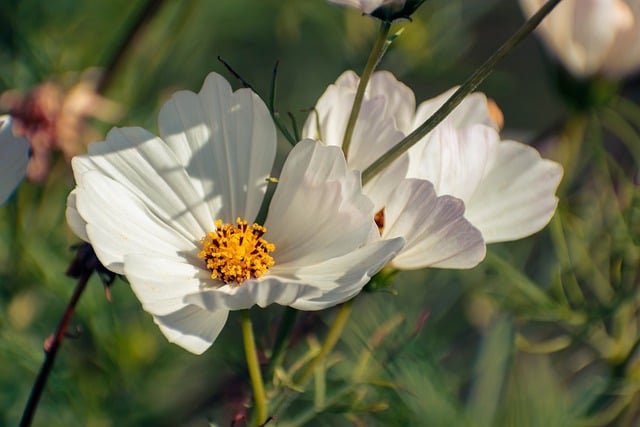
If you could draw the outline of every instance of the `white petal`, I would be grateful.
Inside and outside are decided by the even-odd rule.
[[[384,267],[401,249],[405,243],[404,239],[398,238],[387,240],[370,243],[345,255],[316,265],[306,266],[297,269],[295,273],[300,279],[311,283],[323,289],[322,295],[310,298],[306,296],[301,297],[296,301],[290,304],[294,308],[302,310],[319,310],[331,307],[350,299],[360,292],[363,287],[369,282],[370,278]]]
[[[234,285],[226,285],[216,289],[208,289],[185,296],[184,302],[196,305],[208,310],[234,310],[247,309],[255,305],[265,307],[274,303],[285,306],[291,305],[300,298],[320,296],[323,292],[312,283],[306,283],[299,279],[284,281],[268,272],[263,278],[244,281],[240,286]]]
[[[405,136],[403,129],[409,129],[415,106],[415,99],[413,93],[408,87],[401,83],[389,72],[375,72],[371,78],[366,90],[349,148],[348,158],[350,167],[362,171],[391,148]],[[309,115],[303,130],[303,137],[321,140],[326,144],[341,147],[358,86],[359,78],[353,71],[347,71],[340,76],[334,84],[330,85],[318,101],[313,112]]]
[[[154,215],[143,202],[122,185],[96,171],[89,171],[81,175],[76,188],[76,207],[79,214],[87,224],[86,229],[89,240],[95,250],[98,257],[105,267],[119,274],[123,274],[123,263],[125,254],[139,253],[181,257],[188,255],[194,257],[197,252],[196,241],[188,240]]]
[[[603,73],[616,78],[620,78],[640,70],[640,43],[636,42],[640,39],[640,1],[636,0],[627,3],[620,1],[616,2],[614,7],[616,10],[616,18],[618,22],[617,29],[616,38],[603,63]]]
[[[368,96],[373,99],[380,97],[385,99],[385,108],[383,113],[383,117],[388,118],[393,118],[395,127],[406,134],[410,132],[414,117],[416,106],[415,96],[412,90],[408,86],[397,80],[391,72],[387,71],[375,71],[372,76],[367,87]]]
[[[392,266],[399,269],[414,269],[428,267],[455,268],[470,268],[478,264],[485,256],[485,245],[480,231],[464,218],[464,205],[461,200],[448,196],[437,196],[432,184],[427,181],[410,179],[402,182],[387,203],[384,212],[384,221],[383,238],[403,237],[407,243],[401,252],[392,262]]]
[[[307,140],[298,143],[292,150],[286,160],[273,197],[265,224],[267,231],[264,238],[277,245],[273,255],[276,262],[280,264],[293,263],[297,265],[314,264],[349,252],[364,244],[374,226],[373,219],[373,205],[362,193],[359,173],[347,169],[345,160],[340,149],[336,147],[328,147],[319,142]]]
[[[476,125],[461,129],[454,129],[451,123],[445,123],[436,128],[432,134],[429,142],[421,141],[409,151],[411,161],[408,176],[430,181],[435,186],[437,194],[442,195],[447,194],[461,199],[466,202],[474,193],[484,175],[499,139],[497,132],[493,128],[482,125]]]
[[[349,150],[348,161],[350,167],[362,171],[364,170],[376,160],[403,139],[405,135],[394,126],[395,119],[390,117],[386,118],[382,116],[386,107],[385,99],[381,98],[377,98],[363,104],[354,131]]]
[[[385,0],[328,0],[331,2],[337,4],[354,7],[360,9],[364,14],[368,14],[372,12],[377,8],[383,4],[384,4]]]
[[[581,77],[602,73],[616,77],[621,77],[637,68],[640,64],[636,53],[640,52],[637,41],[639,28],[640,7],[637,1],[611,0],[563,0],[539,26],[538,31],[550,52],[560,60],[569,71]],[[520,0],[521,5],[526,14],[530,16],[543,4],[544,0]]]
[[[91,168],[116,181],[135,195],[160,219],[179,231],[188,238],[200,239],[210,228],[214,220],[205,201],[193,186],[193,182],[188,176],[176,157],[163,141],[141,128],[114,128],[108,133],[106,141],[90,144],[87,156],[82,156],[72,162],[72,167],[81,169]]]
[[[90,240],[86,232],[86,221],[84,221],[77,210],[76,203],[77,190],[75,188],[69,195],[67,199],[66,214],[66,219],[69,226],[74,233],[81,239],[87,242]]]
[[[220,310],[213,312],[207,311],[195,306],[191,305],[173,313],[161,316],[154,316],[154,321],[169,341],[178,345],[195,354],[201,354],[210,347],[217,337],[224,326],[228,316],[228,311]]]
[[[207,200],[216,219],[221,219],[225,222],[234,222],[238,216],[253,222],[258,212],[266,189],[266,179],[270,174],[276,151],[276,131],[268,110],[259,97],[248,89],[240,89],[234,93],[226,80],[217,74],[210,72],[199,94],[187,91],[179,91],[162,108],[159,118],[159,126],[162,137],[171,147],[192,178],[201,198]]]
[[[562,176],[562,167],[555,162],[543,159],[535,149],[514,141],[504,141],[498,144],[492,167],[486,174],[476,192],[468,202],[466,216],[482,233],[487,243],[514,240],[533,234],[546,225],[554,213],[557,203],[555,192]]]
[[[14,136],[12,129],[12,119],[8,116],[0,116],[0,205],[4,204],[12,193],[25,176],[26,172],[29,155],[29,144],[25,138]]]
[[[357,75],[352,71],[345,71],[338,79],[335,84],[331,84],[325,91],[316,104],[313,111],[309,114],[302,131],[303,138],[322,140],[325,144],[335,146],[341,147],[352,106],[358,79]]]
[[[408,155],[404,154],[381,172],[374,176],[363,188],[364,194],[374,203],[374,212],[378,212],[384,205],[401,181],[405,179],[409,166],[410,159]]]
[[[145,311],[155,315],[163,315],[180,310],[188,304],[184,302],[184,297],[188,294],[198,292],[206,286],[215,283],[210,277],[210,272],[200,266],[204,267],[204,261],[198,259],[196,266],[189,260],[155,254],[127,254],[124,258],[124,272],[131,285],[132,289],[142,304]]]
[[[496,123],[492,120],[488,106],[486,96],[482,93],[476,92],[469,95],[444,119],[457,129],[462,128],[477,124],[483,124],[491,127],[496,128]],[[421,103],[416,111],[414,121],[411,130],[415,129],[425,122],[429,118],[449,99],[458,88],[455,87],[442,94]]]

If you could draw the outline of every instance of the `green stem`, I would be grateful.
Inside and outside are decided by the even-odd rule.
[[[585,296],[581,289],[577,279],[568,244],[565,237],[561,215],[555,214],[550,223],[550,232],[552,241],[560,264],[561,272],[560,278],[562,288],[568,300],[567,308],[578,306],[583,306],[585,302]]]
[[[105,56],[106,60],[100,62],[104,64],[104,71],[97,85],[96,91],[103,94],[111,84],[125,56],[131,48],[134,40],[139,34],[145,25],[156,15],[163,5],[164,0],[147,0],[135,13],[129,23],[125,24],[126,29],[123,35],[107,53]]]
[[[20,422],[20,427],[30,427],[41,397],[49,377],[52,371],[55,360],[63,341],[66,336],[68,328],[80,298],[83,293],[92,274],[101,267],[91,247],[87,244],[83,244],[79,248],[74,259],[67,270],[67,275],[79,279],[56,330],[45,349],[45,358],[32,388]]]
[[[293,398],[290,393],[295,390],[300,391],[307,383],[317,367],[330,354],[341,335],[352,310],[354,298],[342,304],[327,335],[319,352],[306,367],[303,372],[290,388],[286,389],[282,392],[274,406],[272,414],[277,415],[277,413],[282,412],[292,403]]]
[[[430,132],[459,105],[466,96],[472,92],[489,76],[500,61],[534,30],[546,15],[550,13],[561,0],[548,0],[539,10],[539,11],[528,20],[483,64],[473,74],[432,116],[410,134],[375,161],[363,172],[362,178],[363,184],[368,183],[371,179],[408,150]]]
[[[372,74],[382,57],[386,49],[387,43],[387,39],[391,25],[389,22],[381,22],[381,24],[376,41],[360,78],[356,93],[344,136],[342,147],[345,157],[347,158],[351,141],[364,96],[366,88]]]
[[[620,139],[633,157],[634,164],[638,164],[640,161],[640,149],[637,142],[640,141],[640,132],[637,131],[632,124],[631,124],[615,110],[611,108],[603,108],[600,112],[603,124]]]
[[[267,408],[264,387],[256,350],[252,324],[248,310],[241,310],[241,324],[247,364],[251,380],[256,411],[255,425],[263,425],[267,419]]]
[[[271,116],[275,124],[282,134],[288,141],[292,146],[296,144],[300,139],[298,135],[292,136],[284,124],[280,121],[279,114],[276,108],[277,86],[277,79],[278,73],[279,61],[277,61],[274,67],[272,74],[271,88],[268,105]],[[294,132],[295,130],[295,122],[294,124]]]
[[[333,350],[343,331],[352,310],[354,299],[351,299],[341,305],[327,336],[326,337],[319,353],[305,369],[295,384],[299,387],[303,387],[308,381],[313,374],[316,367],[319,363],[323,362],[327,355]]]

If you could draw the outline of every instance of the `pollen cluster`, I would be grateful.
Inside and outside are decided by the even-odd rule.
[[[207,268],[211,271],[211,277],[222,281],[228,284],[234,283],[239,286],[246,280],[260,277],[274,264],[274,260],[268,253],[275,251],[275,245],[262,238],[267,229],[257,224],[249,226],[247,221],[237,218],[237,226],[229,223],[223,224],[222,220],[217,220],[215,224],[216,230],[210,232],[201,240],[202,250],[198,255],[201,259],[205,260]]]

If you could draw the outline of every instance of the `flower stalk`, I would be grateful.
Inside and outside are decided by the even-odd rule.
[[[306,384],[320,362],[321,364],[334,348],[342,333],[350,316],[355,298],[354,298],[341,305],[332,325],[325,339],[319,352],[313,360],[307,366],[296,382],[297,386],[302,387]]]
[[[272,413],[276,414],[285,411],[295,398],[290,393],[295,390],[300,392],[310,379],[313,374],[320,363],[322,363],[331,352],[342,334],[352,311],[355,298],[352,299],[342,304],[324,341],[318,353],[311,361],[296,381],[286,390],[281,395],[273,407]]]
[[[248,309],[241,310],[241,323],[246,359],[252,386],[253,390],[253,396],[256,413],[255,411],[254,425],[263,425],[267,419],[267,408],[265,392],[260,368],[256,350],[255,341],[252,324]]]
[[[549,14],[561,0],[548,0],[538,11],[538,12],[529,19],[484,63],[477,69],[431,117],[382,156],[375,161],[363,172],[362,177],[363,184],[367,183],[375,176],[417,143],[440,123],[462,102],[464,98],[476,89],[493,71],[499,62],[505,57],[540,24],[543,18]]]
[[[88,245],[83,245],[78,249],[76,257],[67,271],[67,275],[78,279],[76,286],[55,332],[45,343],[45,359],[36,378],[22,416],[20,423],[20,427],[26,427],[31,425],[36,410],[50,374],[52,370],[58,351],[65,337],[71,320],[78,302],[85,289],[88,282],[93,272],[100,269],[100,265],[96,258],[92,248]]]
[[[389,42],[388,37],[391,25],[391,23],[382,20],[379,30],[377,38],[368,59],[359,82],[347,125],[342,145],[345,158],[348,158],[348,154],[351,141],[357,120],[362,104],[366,88],[370,78],[385,52]]]

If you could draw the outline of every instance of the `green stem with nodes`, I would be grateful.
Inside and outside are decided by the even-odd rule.
[[[356,93],[344,136],[342,147],[345,157],[347,158],[350,145],[356,123],[361,107],[367,85],[373,72],[384,54],[389,43],[388,39],[391,23],[382,21],[380,27],[376,41],[360,78]]]
[[[252,385],[253,391],[253,396],[256,410],[255,425],[263,425],[267,419],[267,406],[263,382],[256,350],[252,324],[248,309],[241,311],[241,324],[247,364]]]
[[[472,92],[489,76],[500,61],[508,54],[537,27],[544,17],[550,13],[561,0],[549,0],[528,20],[483,64],[473,74],[432,116],[410,134],[375,161],[363,172],[362,178],[363,184],[367,183],[375,176],[408,150],[430,132],[452,112],[462,101],[468,95]]]

